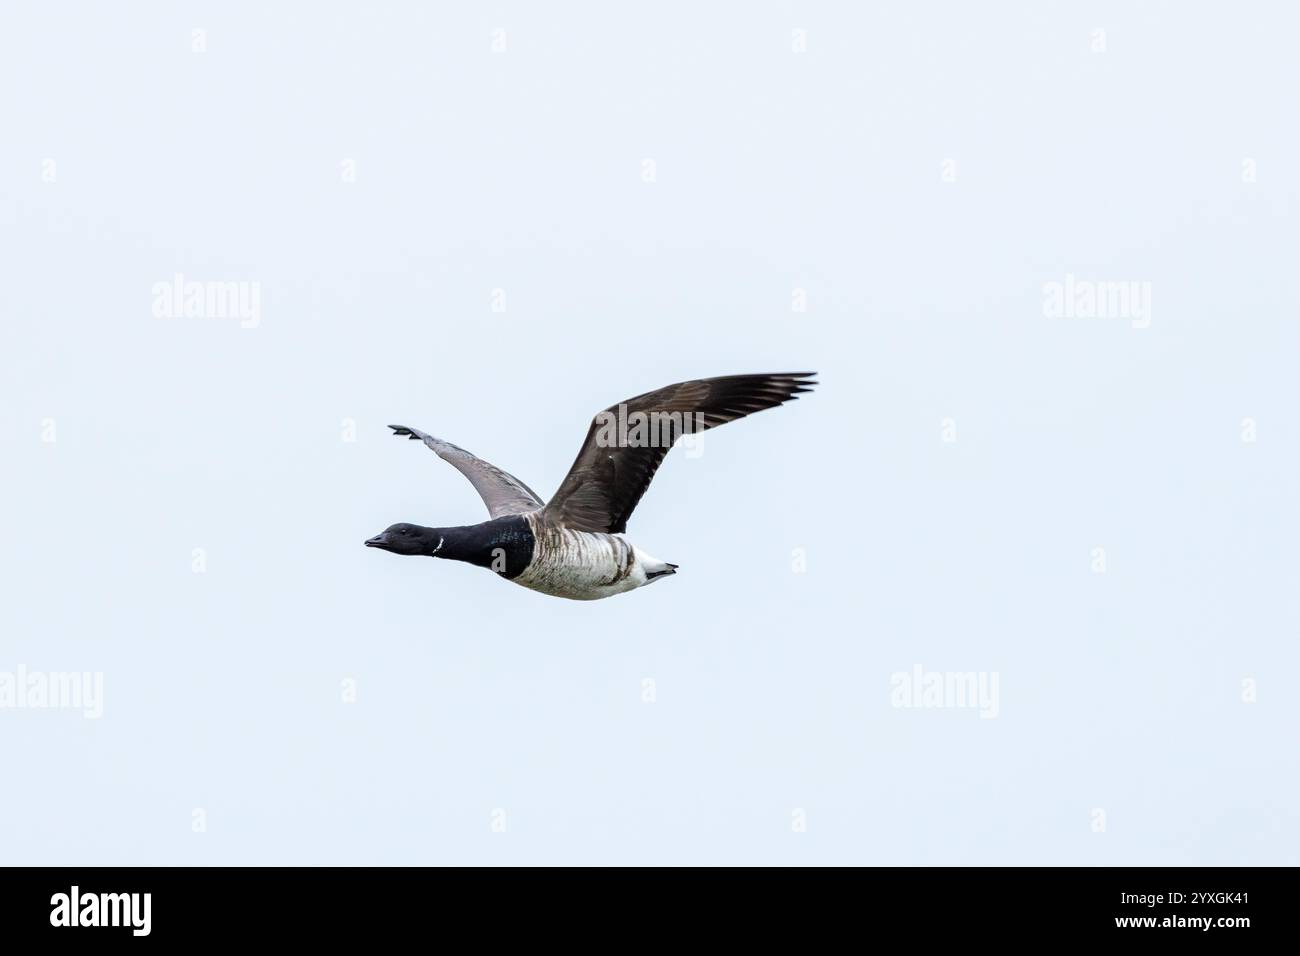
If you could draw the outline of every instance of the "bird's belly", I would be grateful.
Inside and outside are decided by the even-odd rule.
[[[536,540],[532,562],[512,581],[523,586],[546,594],[578,600],[595,600],[634,589],[646,583],[647,578],[633,547],[621,537],[563,529],[534,527]]]

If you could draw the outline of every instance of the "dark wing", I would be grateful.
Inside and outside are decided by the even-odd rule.
[[[411,440],[421,440],[444,460],[450,463],[466,477],[480,494],[492,518],[532,511],[542,507],[542,501],[527,485],[503,470],[450,443],[413,428],[404,426],[390,425],[396,435],[408,435]]]
[[[573,466],[542,514],[544,520],[570,529],[593,532],[621,533],[676,437],[683,434],[711,428],[787,402],[817,383],[811,379],[812,372],[724,376],[679,383],[629,399],[596,415]],[[635,430],[635,421],[650,421],[639,436]]]

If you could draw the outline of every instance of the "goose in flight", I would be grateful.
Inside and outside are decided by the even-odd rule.
[[[652,557],[623,538],[628,519],[676,438],[718,426],[784,403],[811,389],[813,372],[722,376],[677,383],[624,401],[597,414],[569,472],[550,501],[545,502],[519,479],[457,446],[408,426],[389,426],[398,435],[421,441],[470,480],[489,510],[490,521],[459,527],[429,527],[396,523],[364,544],[401,555],[422,555],[459,560],[490,569],[514,583],[546,594],[578,600],[595,600],[634,589],[676,572],[677,566]]]

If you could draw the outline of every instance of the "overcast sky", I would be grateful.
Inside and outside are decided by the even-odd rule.
[[[1297,68],[1294,18],[1234,4],[657,4],[632,8],[482,4],[9,4],[0,23],[0,435],[4,449],[0,622],[0,862],[29,864],[464,863],[1299,863],[1297,516]],[[707,435],[697,458],[674,450],[630,521],[628,539],[682,569],[655,586],[595,603],[564,602],[513,586],[476,567],[365,550],[361,542],[393,522],[458,525],[487,517],[469,483],[419,444],[389,438],[388,422],[420,427],[494,461],[549,497],[573,459],[592,413],[620,399],[701,374],[818,370],[815,394]],[[92,703],[38,698],[34,687],[85,672]]]

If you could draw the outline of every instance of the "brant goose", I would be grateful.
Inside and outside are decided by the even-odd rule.
[[[579,600],[594,600],[631,590],[674,573],[677,566],[654,558],[622,538],[628,519],[673,443],[681,436],[712,428],[789,401],[818,383],[807,372],[724,376],[679,383],[626,400],[596,415],[572,467],[552,499],[546,503],[522,481],[457,446],[408,426],[389,426],[398,435],[420,440],[469,479],[488,508],[490,520],[470,526],[433,528],[399,522],[364,544],[402,555],[424,555],[463,561],[490,569],[513,582],[550,595]]]

